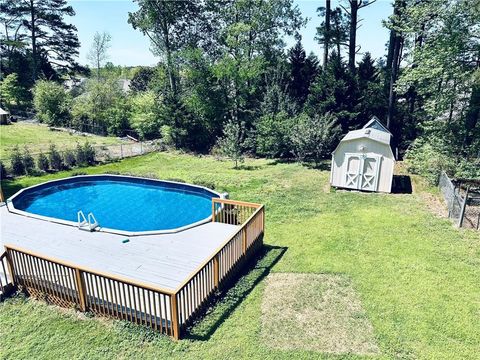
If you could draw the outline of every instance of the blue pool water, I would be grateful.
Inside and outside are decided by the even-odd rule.
[[[216,193],[190,185],[141,179],[105,176],[97,177],[74,177],[28,189],[13,198],[13,203],[16,209],[39,215],[77,222],[77,211],[82,210],[86,216],[91,211],[97,220],[101,227],[132,232],[163,230],[169,230],[185,226],[208,218],[211,214],[211,197],[219,197]]]

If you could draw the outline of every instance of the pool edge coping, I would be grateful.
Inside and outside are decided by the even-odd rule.
[[[37,184],[21,189],[5,200],[4,204],[9,212],[19,215],[62,225],[75,227],[79,230],[88,231],[79,227],[77,222],[66,220],[35,214],[15,208],[13,200],[24,192],[31,189],[42,186],[46,184],[53,183],[70,179],[87,178],[103,177],[122,178],[137,179],[161,183],[166,183],[191,187],[203,190],[216,195],[221,199],[228,199],[228,193],[220,193],[204,186],[181,182],[168,180],[154,179],[145,177],[128,175],[114,174],[91,174],[89,175],[77,175],[51,180]],[[101,232],[130,237],[137,236],[159,235],[166,234],[175,234],[207,223],[212,220],[212,214],[208,217],[193,223],[172,229],[162,230],[136,231],[129,231],[106,228],[100,226],[94,229],[89,232]]]

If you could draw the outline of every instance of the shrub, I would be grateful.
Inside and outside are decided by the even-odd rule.
[[[38,155],[37,162],[37,166],[39,170],[46,172],[49,170],[49,163],[47,155],[42,152]]]
[[[64,165],[63,160],[61,155],[56,148],[55,144],[51,144],[49,148],[49,152],[48,157],[50,165],[52,169],[52,170],[59,171],[63,169]]]
[[[454,175],[457,178],[476,179],[480,179],[480,159],[474,160],[470,160],[462,159],[456,168],[456,171]]]
[[[162,144],[166,146],[173,146],[174,144],[173,134],[171,126],[167,125],[162,125],[160,128],[160,132]]]
[[[35,171],[35,163],[34,159],[30,153],[27,147],[25,146],[22,160],[23,162],[25,172],[30,175],[34,173]]]
[[[95,159],[96,153],[95,155],[95,150],[91,144],[87,141],[84,145],[83,148],[84,158],[86,162],[88,165],[92,165],[95,164]]]
[[[291,133],[291,140],[294,154],[298,161],[312,160],[318,164],[323,159],[328,158],[341,133],[340,127],[337,123],[337,118],[329,113],[322,115],[315,115],[311,117],[305,114],[298,116],[296,124]]]
[[[93,165],[95,162],[95,150],[91,144],[87,141],[82,147],[78,142],[76,147],[75,152],[76,161],[77,165],[82,166]]]
[[[36,83],[33,89],[34,101],[34,107],[39,120],[51,126],[60,126],[65,124],[70,117],[69,110],[71,102],[69,94],[64,90],[63,86],[51,81],[39,80]]]
[[[11,163],[12,173],[17,176],[26,174],[25,173],[25,169],[23,161],[23,157],[19,150],[18,146],[16,146],[12,149],[11,158]]]
[[[66,167],[71,168],[75,166],[76,164],[76,158],[74,150],[68,149],[64,151],[63,154],[64,163]]]
[[[78,166],[85,166],[87,163],[83,149],[83,148],[78,142],[76,145],[75,152],[76,162]]]
[[[452,175],[455,173],[455,160],[439,151],[437,147],[431,144],[431,143],[420,138],[413,142],[409,149],[407,151],[405,157],[405,163],[408,171],[423,176],[430,184],[435,185],[437,184],[440,173],[443,170]]]
[[[291,117],[285,112],[281,112],[277,114],[270,114],[262,116],[259,120],[257,127],[257,142],[256,150],[258,155],[269,157],[283,157],[288,156],[291,149],[291,133],[293,122]]]

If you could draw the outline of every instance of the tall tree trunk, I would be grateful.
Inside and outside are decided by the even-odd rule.
[[[325,32],[324,47],[323,62],[323,66],[325,67],[328,61],[328,55],[330,43],[330,22],[331,4],[331,0],[326,0],[326,4],[325,23]]]
[[[393,56],[391,64],[390,75],[388,106],[387,121],[387,128],[392,132],[393,119],[395,108],[395,97],[394,86],[397,79],[400,60],[400,51],[402,43],[402,37],[397,33],[394,40],[394,47]]]
[[[30,4],[31,26],[31,31],[32,53],[32,78],[34,82],[37,78],[37,65],[38,67],[37,58],[36,33],[35,16],[35,11],[34,0],[30,0]]]
[[[352,73],[356,72],[355,71],[355,66],[356,44],[356,33],[357,29],[358,13],[359,5],[358,0],[350,0],[350,20],[349,43],[349,67]]]
[[[480,120],[480,84],[475,84],[472,89],[472,91],[469,102],[469,108],[465,118],[465,131],[464,146],[464,151],[467,152],[469,147],[472,145],[474,138],[476,128]]]

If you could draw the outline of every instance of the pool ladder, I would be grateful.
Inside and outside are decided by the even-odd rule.
[[[99,226],[98,222],[91,211],[86,218],[85,215],[81,210],[77,212],[78,229],[88,231],[93,231]]]

